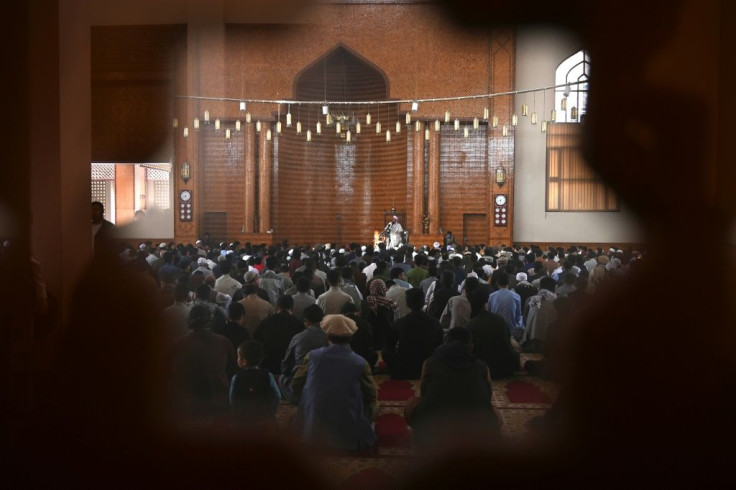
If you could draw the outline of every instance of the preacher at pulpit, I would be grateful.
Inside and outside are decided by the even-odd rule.
[[[387,248],[398,249],[402,245],[403,239],[403,229],[399,221],[398,216],[394,215],[392,217],[392,221],[387,224],[384,230],[386,237],[386,244]]]

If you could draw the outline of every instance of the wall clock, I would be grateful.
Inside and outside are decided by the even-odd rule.
[[[507,213],[508,196],[505,194],[496,194],[494,197],[494,225],[498,227],[504,227],[508,225],[508,211]]]
[[[193,218],[192,194],[192,190],[181,190],[179,194],[179,213],[180,221],[185,222],[191,222]]]

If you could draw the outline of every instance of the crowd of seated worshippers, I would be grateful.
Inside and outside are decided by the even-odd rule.
[[[274,398],[299,407],[293,424],[306,440],[337,441],[341,449],[368,451],[377,439],[366,429],[375,415],[373,374],[384,373],[395,379],[421,380],[426,385],[426,363],[446,347],[447,339],[461,339],[463,356],[478,360],[490,379],[509,377],[524,370],[529,374],[554,378],[550,362],[570,316],[590,302],[593,295],[637,265],[644,254],[613,249],[607,251],[578,248],[542,250],[538,247],[468,247],[462,251],[444,249],[436,242],[433,247],[402,247],[395,251],[351,244],[340,249],[331,246],[245,245],[235,242],[211,248],[199,242],[194,245],[161,244],[154,248],[142,243],[135,253],[125,250],[120,259],[145,280],[158,282],[161,327],[172,351],[171,390],[184,416],[215,419],[231,417],[233,426],[247,426],[248,409],[255,421],[275,418]],[[332,407],[323,415],[318,408],[329,384],[314,378],[327,376],[314,359],[340,366],[352,387],[340,396],[354,397],[341,408],[359,415],[352,422],[362,425],[352,441],[315,433],[330,426],[321,417],[335,418]],[[520,365],[520,351],[542,354],[541,358]],[[458,329],[468,331],[467,338],[449,334]],[[294,390],[295,375],[300,384]],[[349,417],[340,424],[351,424]],[[332,323],[322,321],[328,315]]]

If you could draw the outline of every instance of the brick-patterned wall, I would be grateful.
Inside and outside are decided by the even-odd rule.
[[[435,98],[512,91],[514,40],[512,31],[473,33],[455,29],[433,4],[328,4],[316,6],[308,17],[292,25],[256,25],[228,24],[210,33],[195,30],[202,27],[187,26],[187,57],[166,65],[174,78],[167,86],[168,94],[253,99],[293,99],[297,95],[318,98],[314,86],[298,93],[298,80],[318,72],[322,57],[341,51],[348,52],[373,74],[350,79],[349,94],[335,93],[334,99],[363,100],[385,93],[388,99]],[[227,238],[241,238],[243,233],[261,233],[273,227],[273,238],[297,241],[364,241],[383,226],[384,211],[393,206],[407,215],[406,228],[421,230],[414,204],[411,153],[407,126],[388,143],[367,126],[351,151],[327,134],[309,143],[291,127],[272,142],[269,204],[260,200],[259,153],[253,153],[256,182],[247,192],[247,152],[257,152],[258,136],[251,145],[245,144],[243,133],[233,132],[230,142],[224,139],[225,127],[233,128],[235,119],[246,121],[236,102],[176,99],[165,104],[131,101],[132,107],[153,106],[160,129],[150,128],[146,130],[171,136],[171,116],[179,118],[180,127],[174,133],[176,176],[183,160],[192,163],[192,179],[187,185],[176,178],[176,189],[195,189],[197,198],[194,223],[176,223],[176,239],[190,241],[205,233],[200,221],[205,213],[226,213]],[[513,195],[513,132],[501,141],[500,130],[483,125],[466,140],[445,125],[436,151],[440,151],[439,211],[432,217],[432,233],[449,229],[463,237],[464,214],[485,215],[492,224],[488,211],[496,165],[503,163],[509,171],[509,182],[503,190]],[[484,106],[507,124],[514,105],[509,97],[502,99],[477,99],[422,103],[412,118],[430,123],[444,117],[445,110],[468,126],[474,117],[482,117]],[[381,120],[384,133],[403,117],[411,104],[357,109],[361,115],[370,110],[374,122]],[[279,112],[283,123],[287,105],[247,104],[254,122],[274,123]],[[290,106],[293,118],[313,130],[320,106]],[[205,109],[210,111],[211,119],[221,118],[222,132],[215,134],[211,125],[194,132],[192,117],[202,118]],[[512,221],[508,227],[496,230],[488,228],[488,241],[511,241]],[[145,59],[160,60],[159,48],[151,44],[139,48],[154,54],[138,54]],[[172,30],[172,25],[129,31],[128,36],[139,37],[150,29]],[[421,204],[421,212],[432,214],[428,187]],[[329,92],[340,92],[336,72],[330,72]],[[94,137],[104,151],[115,147],[116,141]],[[124,101],[121,95],[105,94],[117,101],[107,107],[108,112]],[[126,117],[125,132],[136,125],[134,116]],[[131,58],[119,57],[121,65],[131,67]],[[97,83],[97,91],[107,89],[106,79]],[[184,58],[178,44],[168,49]],[[182,138],[182,127],[189,127],[189,140]],[[269,213],[271,220],[258,222],[260,214]],[[374,82],[384,80],[384,89]],[[246,203],[256,203],[250,212]]]
[[[482,126],[477,130],[470,130],[468,139],[464,137],[462,130],[457,131],[450,125],[443,125],[440,137],[441,146],[440,153],[440,182],[441,190],[439,226],[445,231],[451,230],[461,244],[463,237],[469,235],[465,232],[463,214],[480,214],[487,216],[488,210],[489,176],[486,141],[486,127]],[[487,243],[487,232],[486,232],[481,243]]]
[[[227,25],[225,36],[225,74],[211,74],[225,77],[226,97],[262,99],[319,99],[320,88],[299,89],[298,80],[322,69],[322,59],[344,49],[384,76],[388,99],[427,98],[507,91],[513,88],[513,34],[509,31],[482,35],[458,31],[442,21],[434,7],[426,5],[374,5],[321,5],[313,24],[291,26]],[[367,240],[372,230],[383,227],[383,211],[394,206],[410,217],[404,227],[419,230],[422,224],[413,222],[411,151],[406,151],[407,127],[388,144],[365,125],[353,156],[338,144],[325,144],[326,136],[307,145],[304,134],[296,135],[293,128],[280,136],[272,176],[272,224],[277,238],[297,241]],[[443,126],[440,186],[440,215],[432,217],[437,226],[462,234],[465,213],[487,216],[495,166],[501,162],[510,170],[513,166],[513,136],[507,137],[501,145],[490,142],[500,135],[500,125],[495,131],[483,125],[465,140],[461,133]],[[482,99],[422,104],[412,118],[430,122],[443,117],[446,110],[467,125],[488,106],[507,124],[514,106],[511,98],[486,100]],[[275,120],[278,111],[282,121],[287,110],[313,132],[320,106],[276,106],[253,103],[246,108],[255,120]],[[336,72],[327,68],[327,99],[369,100],[381,91],[362,77],[364,87],[358,87],[355,77],[343,91],[335,82]],[[383,108],[351,108],[364,120],[365,111],[392,131],[397,118],[402,120],[410,104],[400,104],[391,115]],[[226,118],[245,118],[235,103],[221,106]],[[496,231],[494,240],[511,241],[512,225]],[[227,180],[228,187],[242,188],[238,178]],[[512,171],[505,191],[510,192]],[[489,242],[490,228],[482,241]],[[429,211],[423,201],[422,211]]]

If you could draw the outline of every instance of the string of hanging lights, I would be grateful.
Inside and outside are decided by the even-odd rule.
[[[529,94],[533,94],[533,105],[530,120],[531,125],[537,125],[538,117],[536,110],[536,93],[543,92],[545,102],[543,107],[546,114],[546,91],[563,89],[559,110],[566,113],[566,122],[578,122],[583,113],[579,107],[573,106],[568,110],[568,98],[574,85],[584,85],[583,89],[578,88],[577,92],[587,92],[587,80],[521,90],[492,93],[457,96],[390,100],[350,101],[326,101],[283,99],[263,99],[175,95],[173,97],[202,101],[237,103],[240,111],[245,113],[244,118],[246,123],[252,123],[251,113],[247,111],[248,104],[275,105],[277,110],[276,133],[281,134],[284,126],[288,128],[293,127],[291,105],[297,105],[296,134],[302,134],[302,124],[300,120],[301,106],[321,106],[321,112],[325,119],[325,126],[335,127],[335,133],[349,143],[361,132],[361,121],[353,115],[334,112],[329,107],[363,106],[376,107],[377,117],[375,124],[376,134],[382,134],[380,118],[381,105],[411,104],[411,112],[406,112],[404,120],[406,126],[412,126],[412,112],[418,111],[420,104],[495,98]],[[478,130],[481,120],[496,129],[500,122],[499,116],[491,113],[489,108],[485,107],[481,118],[476,116],[463,129],[463,137],[468,138],[471,124],[474,130]],[[519,123],[519,116],[514,109],[509,121],[502,123],[502,133],[504,137],[509,135],[509,127],[516,127]],[[202,123],[211,124],[211,115],[209,110],[204,110],[202,121],[198,116],[193,119],[192,127],[195,131],[199,130]],[[461,122],[459,118],[452,119],[449,111],[444,111],[444,124],[451,125],[455,131],[461,130]],[[555,107],[550,112],[550,119],[541,119],[541,131],[546,132],[549,124],[556,122],[557,112]],[[242,129],[241,119],[237,119],[232,127],[225,128],[224,135],[229,140],[232,136],[232,130],[239,133]],[[313,133],[311,129],[306,130],[306,141],[312,141],[312,134],[319,135],[323,134],[321,121],[317,121]],[[267,125],[267,141],[272,138],[271,124],[256,120],[256,131],[260,132],[263,125]],[[219,134],[224,125],[219,118],[214,118],[215,130]],[[526,100],[521,105],[521,116],[530,115]],[[400,134],[402,123],[400,118],[395,123],[394,134]],[[369,111],[365,116],[365,125],[370,127],[373,122]],[[183,138],[188,138],[190,134],[189,127],[183,126],[182,131]],[[439,118],[434,121],[434,131],[439,131],[442,123]],[[282,117],[281,110],[282,105],[286,106],[285,125],[281,121]],[[385,131],[386,142],[391,142],[391,129]],[[179,129],[179,119],[175,118],[173,122],[173,129]],[[424,138],[428,138],[430,122],[428,120]],[[420,128],[420,120],[415,120],[416,127]]]

